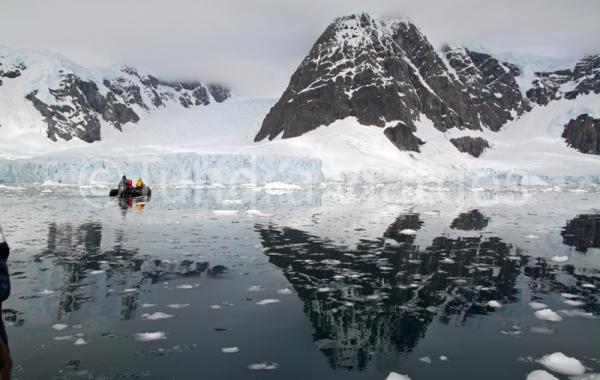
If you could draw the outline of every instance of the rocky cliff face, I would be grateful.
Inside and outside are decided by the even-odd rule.
[[[122,131],[122,125],[138,123],[142,116],[163,107],[182,106],[186,108],[205,105],[215,102],[223,102],[230,97],[230,90],[220,84],[204,84],[200,82],[166,82],[150,75],[142,75],[133,67],[124,67],[120,71],[104,70],[98,72],[81,68],[68,61],[51,56],[33,56],[31,69],[25,54],[23,59],[8,55],[0,56],[0,93],[7,87],[8,81],[23,81],[22,87],[27,89],[24,97],[42,117],[47,127],[47,137],[54,141],[60,139],[69,140],[77,138],[90,143],[101,139],[101,125],[108,125]]]
[[[568,99],[574,99],[579,96],[591,93],[600,94],[600,55],[586,56],[578,62],[573,69],[565,69],[552,72],[537,72],[531,88],[526,93],[527,97],[532,101],[540,105],[545,105],[552,101],[563,98]]]
[[[600,155],[600,119],[591,118],[588,114],[583,114],[574,119],[570,120],[565,127],[562,136],[566,141],[568,145],[583,153]]]
[[[366,13],[339,18],[326,29],[291,78],[288,88],[266,117],[255,140],[272,139],[280,135],[284,138],[299,136],[318,127],[349,116],[356,117],[361,124],[386,127],[385,134],[399,149],[417,151],[423,142],[414,136],[415,122],[422,113],[430,119],[438,130],[446,131],[452,128],[478,130],[485,128],[498,131],[504,123],[529,109],[528,101],[523,97],[514,78],[520,73],[515,66],[500,62],[491,56],[463,49],[445,49],[443,54],[438,53],[416,26],[406,20],[381,21],[373,19]]]

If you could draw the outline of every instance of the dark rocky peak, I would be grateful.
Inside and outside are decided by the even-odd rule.
[[[566,141],[568,145],[583,153],[600,155],[600,119],[593,118],[587,114],[583,114],[574,119],[570,120],[565,127],[562,136]]]
[[[339,18],[326,28],[292,76],[289,85],[279,100],[267,115],[255,140],[296,137],[345,117],[356,117],[361,124],[386,127],[385,134],[399,149],[417,151],[423,142],[414,136],[417,121],[422,113],[442,132],[452,128],[479,130],[486,127],[496,131],[507,121],[528,109],[528,103],[522,96],[514,79],[518,72],[516,66],[501,63],[488,56],[465,53],[468,60],[464,65],[474,72],[457,74],[457,69],[446,64],[446,57],[440,56],[417,27],[407,20],[377,20],[364,13]],[[455,66],[460,68],[461,64],[456,61]],[[485,105],[491,99],[493,104]]]
[[[499,130],[505,122],[530,109],[528,101],[523,97],[515,78],[522,73],[516,65],[500,61],[488,54],[477,52],[464,48],[454,48],[444,47],[443,51],[449,64],[454,70],[461,82],[466,86],[473,105],[477,110],[481,123],[493,131]]]
[[[546,105],[551,101],[563,98],[570,99],[574,99],[579,96],[591,93],[600,94],[600,55],[593,55],[582,58],[573,69],[565,69],[552,72],[535,72],[536,78],[532,83],[532,87],[526,93],[527,97],[534,102],[540,105]]]
[[[4,78],[9,79],[13,79],[18,77],[21,75],[22,71],[26,69],[25,63],[10,64],[6,64],[0,61],[0,86],[3,84],[2,79]]]

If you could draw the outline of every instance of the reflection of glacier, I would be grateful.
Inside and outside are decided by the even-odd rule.
[[[587,252],[588,248],[600,248],[600,214],[592,214],[590,215],[580,215],[569,221],[563,229],[562,234],[564,244],[575,247],[576,251]]]
[[[86,223],[79,225],[51,223],[48,228],[47,248],[35,258],[36,261],[51,260],[60,271],[62,278],[52,280],[48,287],[52,288],[59,287],[58,315],[59,319],[73,312],[93,313],[98,307],[105,308],[101,315],[106,316],[115,310],[108,305],[116,302],[120,303],[119,316],[123,319],[131,319],[138,307],[139,294],[148,286],[159,281],[190,276],[197,277],[205,275],[218,276],[227,269],[222,266],[210,267],[208,262],[183,261],[152,259],[146,256],[141,256],[138,251],[125,248],[123,244],[125,231],[117,231],[108,249],[102,249],[103,229],[101,223]],[[93,272],[103,270],[100,275]]]
[[[484,315],[495,310],[486,304],[492,299],[507,304],[518,300],[517,280],[524,266],[528,275],[544,264],[548,269],[543,273],[552,273],[558,270],[541,260],[531,261],[497,237],[460,237],[455,239],[439,236],[425,250],[415,246],[413,231],[417,233],[422,223],[418,214],[399,215],[380,239],[361,241],[355,249],[335,245],[329,241],[292,228],[256,225],[270,262],[281,269],[304,303],[304,310],[315,328],[314,339],[333,367],[361,370],[366,368],[373,355],[412,350],[424,335],[430,323],[437,317],[444,323],[462,323],[471,315]],[[556,280],[556,276],[548,276],[549,288],[566,291]],[[590,293],[590,289],[568,289],[575,294]],[[587,303],[588,308],[598,304],[596,299]]]
[[[235,184],[281,182],[300,184],[315,184],[323,181],[320,160],[307,158],[296,158],[271,155],[267,156],[246,154],[211,154],[182,153],[166,155],[121,157],[115,159],[107,158],[40,158],[24,160],[0,160],[0,183],[41,183],[47,181],[69,184],[87,184],[93,182],[114,182],[125,173],[132,177],[143,177],[147,183],[166,184],[193,183],[197,184],[210,183]]]

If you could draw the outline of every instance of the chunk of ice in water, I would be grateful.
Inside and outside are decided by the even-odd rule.
[[[84,338],[80,337],[74,342],[74,345],[79,346],[86,345],[87,343]]]
[[[292,290],[288,288],[283,288],[276,291],[278,292],[276,293],[284,295],[288,295],[292,294]]]
[[[273,370],[277,368],[279,366],[278,363],[272,363],[265,362],[261,363],[258,363],[249,365],[248,368],[251,370]]]
[[[135,334],[135,338],[137,341],[146,342],[159,340],[166,339],[166,334],[167,333],[158,331],[159,332],[151,332],[139,333]]]
[[[56,293],[52,290],[45,289],[38,294],[42,295],[50,295]]]
[[[254,285],[250,286],[247,290],[251,292],[261,291],[263,288],[262,286],[258,285]]]
[[[442,355],[438,358],[442,361],[447,361],[449,360],[447,356],[443,355]]]
[[[560,293],[561,297],[569,299],[572,299],[579,298],[579,296],[574,294],[568,293]]]
[[[56,341],[62,341],[75,339],[73,335],[66,335],[64,336],[56,336],[52,339]]]
[[[252,209],[246,211],[248,215],[252,216],[265,217],[271,216],[271,214],[264,213],[258,210]]]
[[[215,210],[212,212],[216,215],[225,216],[230,216],[235,215],[239,212],[236,210]]]
[[[92,275],[98,275],[106,272],[103,270],[93,270],[89,272]]]
[[[416,231],[412,229],[404,229],[400,231],[401,234],[406,235],[416,235]]]
[[[563,301],[563,302],[571,306],[575,306],[575,307],[584,305],[585,303],[582,301],[574,299],[567,299]]]
[[[155,304],[148,303],[144,303],[140,306],[143,308],[148,308],[158,306]]]
[[[418,360],[422,362],[427,364],[431,364],[432,362],[431,358],[428,356],[423,356],[425,357],[420,357]]]
[[[210,305],[211,310],[212,309],[216,309],[214,310],[218,309],[221,309],[221,306],[219,305],[214,304],[216,305]]]
[[[238,353],[240,351],[239,348],[234,346],[235,347],[226,347],[221,349],[222,352],[225,353]]]
[[[594,289],[596,288],[596,286],[590,283],[585,283],[581,285],[583,288]]]
[[[392,371],[392,372],[389,373],[385,380],[411,380],[411,378],[409,376],[397,373]]]
[[[534,313],[536,317],[542,320],[550,321],[553,322],[557,322],[562,321],[562,317],[557,313],[548,308],[544,309],[540,309]]]
[[[536,310],[545,309],[549,307],[547,305],[543,303],[537,302],[533,301],[535,302],[530,302],[529,305],[532,309]]]
[[[193,285],[189,284],[181,284],[183,285],[179,285],[175,288],[180,289],[192,289],[193,287]]]
[[[191,306],[188,304],[170,304],[166,306],[172,309],[181,309]]]
[[[560,380],[548,372],[544,370],[535,370],[528,374],[526,380]]]
[[[168,319],[173,317],[173,315],[161,312],[154,312],[156,313],[148,314],[149,313],[142,314],[142,318],[146,320],[155,320]]]
[[[264,299],[255,303],[258,305],[267,305],[277,303],[281,302],[280,301],[279,299]]]
[[[564,256],[556,255],[551,257],[551,261],[558,263],[563,263],[568,261],[569,259],[569,257],[568,256]]]
[[[548,369],[555,372],[566,375],[581,375],[585,373],[585,368],[581,362],[577,359],[573,357],[569,357],[560,352],[557,352],[552,354],[546,355],[539,359],[538,362]]]
[[[57,331],[59,331],[63,330],[68,327],[66,324],[57,323],[57,324],[52,325],[52,328]]]
[[[494,308],[500,308],[503,306],[498,301],[494,300],[491,300],[487,302],[487,306]]]

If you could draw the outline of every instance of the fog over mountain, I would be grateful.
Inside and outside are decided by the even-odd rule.
[[[288,83],[289,77],[326,25],[338,16],[364,10],[376,16],[408,16],[420,27],[434,45],[440,45],[447,42],[477,47],[482,46],[492,51],[508,51],[556,57],[578,58],[586,54],[596,53],[600,44],[600,2],[593,0],[573,0],[569,1],[547,0],[484,2],[474,0],[444,1],[428,0],[424,1],[380,0],[371,1],[345,0],[291,2],[274,0],[263,0],[248,2],[225,0],[217,2],[184,0],[162,1],[107,0],[100,2],[83,2],[79,0],[57,0],[52,2],[35,0],[4,0],[0,17],[0,43],[9,47],[46,49],[57,52],[86,66],[131,65],[169,80],[214,80],[226,82],[240,96],[257,96],[278,97]]]

